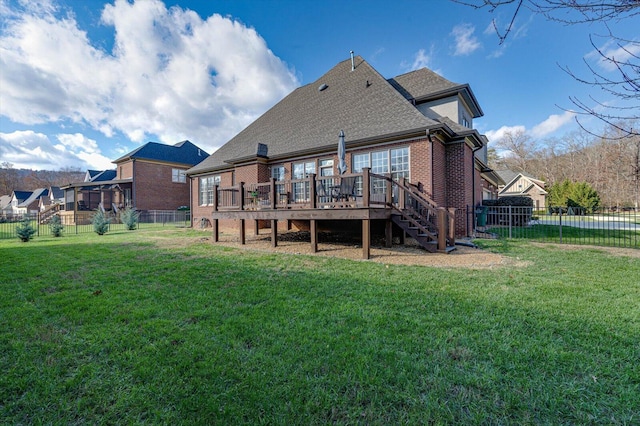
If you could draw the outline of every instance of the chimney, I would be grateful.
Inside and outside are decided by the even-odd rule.
[[[355,70],[354,53],[352,49],[350,52],[352,68],[350,69],[353,71]]]

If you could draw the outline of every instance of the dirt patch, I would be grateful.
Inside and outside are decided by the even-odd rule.
[[[318,253],[311,253],[310,234],[304,231],[297,231],[279,232],[278,237],[278,245],[274,249],[271,245],[270,231],[266,229],[260,231],[259,235],[255,235],[251,232],[247,232],[245,245],[240,244],[240,240],[237,229],[229,230],[220,230],[219,236],[220,242],[214,243],[210,233],[203,233],[203,237],[193,239],[192,243],[199,242],[206,242],[216,245],[254,251],[288,254],[305,254],[368,261],[361,258],[363,253],[361,242],[337,233],[319,233]],[[530,263],[476,248],[458,245],[456,250],[448,254],[432,253],[426,251],[415,244],[411,244],[412,240],[408,240],[406,245],[394,244],[392,248],[385,248],[383,242],[374,241],[370,250],[370,261],[385,264],[414,265],[448,268],[488,269],[506,267],[521,267],[526,266]],[[168,243],[183,244],[174,241]]]

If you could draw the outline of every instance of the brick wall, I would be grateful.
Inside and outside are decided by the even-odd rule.
[[[138,160],[134,163],[133,169],[135,173],[133,187],[133,203],[136,208],[142,210],[171,210],[190,204],[188,179],[186,183],[176,183],[172,182],[172,169],[180,167],[147,162]]]

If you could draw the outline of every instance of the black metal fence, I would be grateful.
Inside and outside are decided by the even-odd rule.
[[[168,226],[183,227],[187,227],[191,226],[190,211],[158,210],[139,211],[137,228],[142,229],[159,228]],[[31,224],[36,230],[35,236],[46,236],[51,235],[51,228],[48,221],[41,220],[39,214],[0,216],[0,239],[6,239],[17,238],[16,227],[25,218],[29,219]],[[79,220],[71,216],[61,215],[61,221],[64,228],[61,235],[88,233],[95,232],[92,223],[88,220]],[[109,231],[126,230],[126,226],[116,217],[110,217]]]
[[[520,238],[546,242],[621,247],[640,248],[640,212],[633,209],[600,209],[594,213],[589,213],[583,209],[568,207],[552,207],[544,211],[537,211],[530,207],[506,206],[483,206],[474,209],[475,233],[476,238]]]

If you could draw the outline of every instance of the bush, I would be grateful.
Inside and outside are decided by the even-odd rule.
[[[51,233],[54,237],[61,237],[64,229],[64,225],[62,225],[60,216],[56,214],[56,215],[52,216],[49,225]]]
[[[100,209],[91,217],[91,222],[93,225],[94,231],[99,235],[104,235],[107,231],[108,233],[110,221]]]
[[[122,223],[126,226],[127,230],[136,230],[138,223],[139,213],[135,210],[128,207],[122,211],[120,215],[120,219]]]
[[[22,221],[21,220],[17,226],[16,224],[16,232],[19,238],[24,242],[28,242],[33,236],[36,232],[36,229],[31,225],[31,220],[25,217]]]

